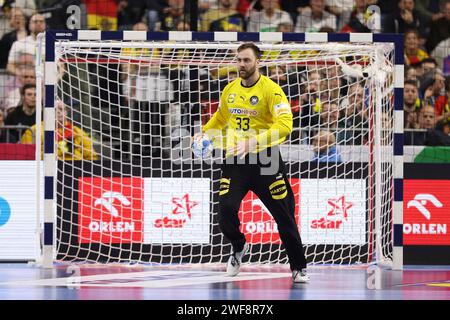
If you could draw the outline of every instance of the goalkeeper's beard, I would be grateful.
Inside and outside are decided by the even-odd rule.
[[[254,66],[254,67],[248,70],[240,70],[239,73],[241,79],[246,80],[253,76],[255,74],[256,70],[256,66]]]

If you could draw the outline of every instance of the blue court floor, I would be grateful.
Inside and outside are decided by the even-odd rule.
[[[226,276],[222,265],[200,266],[162,266],[86,265],[73,266],[60,265],[50,269],[42,269],[33,265],[13,263],[0,263],[0,300],[179,300],[354,300],[450,300],[450,267],[426,267],[406,266],[403,271],[379,270],[370,274],[363,267],[312,267],[308,269],[312,281],[307,284],[292,284],[290,271],[285,266],[244,266],[240,274],[233,278]],[[379,284],[379,289],[374,288]]]

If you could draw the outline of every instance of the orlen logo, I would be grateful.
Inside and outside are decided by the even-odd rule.
[[[450,245],[450,234],[447,227],[450,223],[450,216],[448,213],[450,206],[450,181],[444,180],[415,180],[406,179],[404,183],[404,222],[403,226],[404,240],[404,245]]]
[[[278,227],[274,220],[270,219],[271,220],[258,222],[251,221],[247,222],[245,226],[245,232],[250,233],[278,233]],[[259,210],[267,214],[271,214],[268,209],[263,203],[260,199],[251,199],[251,206],[253,210],[252,212]]]
[[[442,204],[434,195],[430,194],[417,194],[414,199],[408,202],[407,204],[407,208],[414,207],[428,220],[430,220],[431,216],[430,212],[426,207],[428,203],[428,202],[435,207],[440,208],[443,206]]]
[[[114,205],[114,201],[118,207],[125,206],[129,207],[131,203],[122,193],[118,192],[112,192],[108,191],[108,192],[103,193],[101,198],[95,201],[94,206],[103,206],[106,211],[114,217],[119,217],[119,211]],[[118,222],[92,221],[89,225],[89,229],[93,232],[131,232],[135,231],[135,222],[124,222],[120,221]]]
[[[249,192],[244,199],[241,205],[239,213],[239,218],[241,222],[241,232],[245,235],[247,242],[255,244],[256,243],[265,243],[280,244],[281,242],[278,229],[278,226],[268,209],[262,202],[253,192]],[[291,179],[290,181],[294,194],[298,194],[299,186],[299,179]],[[295,212],[295,218],[298,225],[299,219],[299,203],[296,203]]]
[[[326,216],[318,220],[313,220],[311,223],[311,228],[316,229],[340,229],[343,222],[348,220],[348,214],[347,210],[353,206],[353,203],[345,201],[345,196],[342,196],[336,199],[328,199],[328,205],[330,206],[330,210],[327,212]]]
[[[196,201],[190,201],[188,192],[182,197],[173,197],[172,201],[174,208],[171,213],[171,214],[161,219],[156,219],[154,223],[154,228],[182,228],[186,223],[192,219],[192,215],[191,210],[200,203]]]
[[[10,205],[9,204],[4,198],[0,197],[0,227],[4,225],[9,221],[11,213]]]
[[[412,207],[417,209],[425,218],[427,221],[431,220],[431,212],[432,208],[442,208],[443,204],[432,194],[417,194],[413,200],[408,201],[407,206],[408,209]],[[404,234],[447,234],[447,225],[438,223],[439,224],[428,223],[430,224],[421,224],[415,223],[411,224],[405,223],[404,226]]]
[[[78,234],[80,243],[138,243],[143,241],[143,180],[140,178],[113,178],[85,177],[79,179],[79,227]]]

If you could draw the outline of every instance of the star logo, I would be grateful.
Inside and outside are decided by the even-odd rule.
[[[351,208],[353,205],[353,203],[345,201],[345,196],[341,196],[340,198],[336,199],[329,199],[327,203],[331,206],[331,210],[327,213],[327,217],[329,217],[329,219],[334,219],[336,220],[341,218],[341,217],[346,220],[347,220],[348,216],[347,210]]]
[[[190,201],[189,198],[189,194],[186,194],[182,197],[174,197],[172,198],[172,202],[175,206],[175,207],[172,212],[172,214],[176,215],[181,214],[185,214],[190,220],[191,216],[191,209],[198,205],[200,203],[196,201]]]
[[[332,208],[327,212],[326,216],[318,220],[313,220],[311,224],[311,228],[316,229],[339,229],[343,222],[348,220],[348,210],[353,207],[353,203],[345,201],[345,196],[342,196],[336,199],[328,199],[328,205]]]
[[[192,215],[191,210],[200,203],[197,201],[191,201],[189,198],[189,194],[186,194],[182,197],[173,197],[172,200],[173,205],[175,206],[170,215],[163,218],[164,219],[159,219],[155,220],[154,225],[157,228],[182,228],[187,221],[191,219]]]

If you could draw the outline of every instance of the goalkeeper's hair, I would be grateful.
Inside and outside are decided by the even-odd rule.
[[[258,46],[257,47],[254,43],[248,42],[250,43],[244,43],[242,44],[237,48],[237,52],[240,52],[246,49],[251,49],[254,53],[256,57],[259,61],[260,58],[261,60],[262,52]]]

